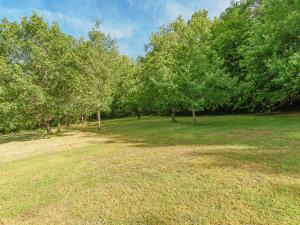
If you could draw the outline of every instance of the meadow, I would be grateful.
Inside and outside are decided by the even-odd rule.
[[[140,120],[129,118],[109,120],[104,121],[102,130],[98,131],[96,123],[91,122],[86,125],[74,125],[68,128],[63,127],[64,132],[58,135],[47,136],[44,130],[29,131],[0,135],[0,224],[68,224],[135,225],[239,224],[300,224],[300,113],[265,115],[247,115],[200,116],[197,125],[193,125],[190,117],[178,117],[178,123],[172,123],[168,117],[144,117]]]

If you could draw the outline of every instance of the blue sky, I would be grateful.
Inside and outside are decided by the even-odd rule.
[[[63,31],[76,37],[87,37],[87,33],[93,26],[97,18],[101,20],[103,30],[108,33],[118,41],[120,52],[134,58],[144,54],[144,45],[148,43],[151,33],[158,30],[159,26],[167,23],[173,20],[180,15],[187,19],[191,16],[194,11],[201,9],[208,9],[210,17],[217,16],[229,6],[231,0],[0,0],[0,17],[6,17],[11,20],[19,21],[21,16],[29,16],[33,10],[44,17],[47,22],[57,21],[60,25]]]

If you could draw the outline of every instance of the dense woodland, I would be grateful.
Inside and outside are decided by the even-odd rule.
[[[158,32],[153,33],[145,49],[145,56],[135,61],[119,53],[116,41],[101,31],[101,23],[97,21],[87,38],[76,39],[62,32],[57,23],[47,24],[42,17],[35,13],[19,22],[13,22],[3,18],[0,25],[0,132],[8,132],[45,126],[48,133],[53,133],[51,127],[56,126],[59,132],[61,124],[68,125],[77,121],[84,122],[88,119],[98,119],[98,127],[101,128],[101,116],[123,116],[134,115],[140,118],[141,114],[171,114],[174,122],[176,113],[189,112],[196,124],[196,114],[204,111],[209,112],[271,112],[299,105],[300,101],[300,0],[249,0],[247,1],[233,2],[219,18],[209,19],[207,11],[203,10],[194,13],[187,22],[180,17],[171,23],[160,28]]]

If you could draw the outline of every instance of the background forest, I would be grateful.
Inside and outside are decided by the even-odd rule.
[[[80,120],[84,122],[88,119],[98,119],[98,128],[101,129],[101,114],[107,116],[122,116],[148,114],[171,114],[174,122],[176,113],[190,113],[196,124],[196,113],[203,112],[270,112],[291,108],[298,108],[300,101],[300,0],[246,0],[248,1],[233,2],[219,18],[210,19],[206,10],[196,11],[187,22],[180,17],[171,23],[162,27],[150,37],[150,42],[145,47],[146,54],[135,61],[119,53],[116,41],[102,31],[99,20],[88,34],[88,39],[77,39],[62,32],[56,21],[50,25],[40,16],[34,13],[28,18],[22,18],[20,23],[9,21],[3,17],[0,26],[0,132],[8,132],[45,126],[48,133],[52,133],[51,126],[57,126],[59,132],[61,124],[67,125]]]

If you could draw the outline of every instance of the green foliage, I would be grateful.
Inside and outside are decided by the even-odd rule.
[[[90,39],[86,41],[82,39],[78,41],[62,32],[56,22],[50,26],[34,12],[29,18],[22,18],[21,23],[11,23],[3,18],[0,29],[1,37],[0,41],[1,84],[0,88],[1,120],[0,130],[4,132],[44,124],[48,133],[52,133],[50,123],[55,121],[59,124],[62,119],[68,123],[73,121],[81,115],[89,116],[98,111],[110,111],[110,107],[120,74],[127,74],[127,67],[119,67],[127,60],[120,56],[117,50],[113,39],[101,32],[99,22],[89,34]]]
[[[300,37],[300,2],[296,0],[282,1],[266,0],[261,2],[260,6],[256,10],[256,17],[246,43],[241,48],[244,58],[242,64],[247,72],[246,82],[252,83],[251,90],[252,97],[251,106],[253,108],[263,110],[272,110],[284,104],[293,102],[294,98],[299,97],[300,85],[299,86],[300,73],[299,65]]]
[[[29,125],[27,121],[23,119],[21,112],[25,102],[29,98],[34,97],[31,95],[34,90],[32,86],[22,77],[22,72],[19,66],[15,66],[11,65],[2,57],[0,59],[0,66],[1,70],[0,77],[0,115],[1,113],[0,122],[0,132],[4,132],[12,130],[18,130],[21,126],[23,122],[24,126]]]
[[[238,79],[238,84],[230,106],[231,108],[240,109],[245,109],[251,111],[273,111],[283,107],[288,104],[296,104],[299,97],[300,86],[299,83],[300,76],[299,71],[299,41],[300,33],[299,16],[300,6],[299,1],[295,0],[284,1],[268,0],[257,1],[251,0],[235,3],[223,13],[220,19],[216,19],[213,28],[213,39],[214,47],[224,61],[224,67],[230,76]]]
[[[118,52],[116,41],[102,31],[99,20],[89,33],[87,41],[82,38],[78,40],[62,32],[57,23],[48,24],[35,12],[29,18],[23,17],[20,23],[11,22],[3,17],[0,26],[0,133],[45,125],[48,133],[52,133],[50,125],[64,123],[69,124],[81,118],[93,118],[97,113],[100,127],[101,111],[110,116],[137,115],[155,113],[165,113],[171,111],[174,119],[175,112],[184,112],[191,111],[195,122],[196,112],[224,110],[231,111],[239,110],[271,112],[290,106],[296,106],[300,101],[300,4],[298,0],[242,0],[231,4],[219,18],[209,19],[207,11],[203,10],[194,13],[188,22],[179,17],[174,21],[161,27],[158,32],[152,34],[144,56],[134,62]]]
[[[206,11],[200,11],[195,13],[187,23],[181,18],[179,18],[168,26],[162,27],[158,33],[154,33],[151,39],[151,51],[149,51],[144,60],[144,72],[151,80],[146,82],[151,84],[151,94],[156,93],[152,90],[156,90],[157,96],[151,98],[156,100],[162,109],[185,110],[200,111],[214,109],[230,100],[230,90],[233,86],[233,80],[225,74],[222,68],[222,62],[213,48],[211,44],[211,30],[212,22],[208,17]]]

